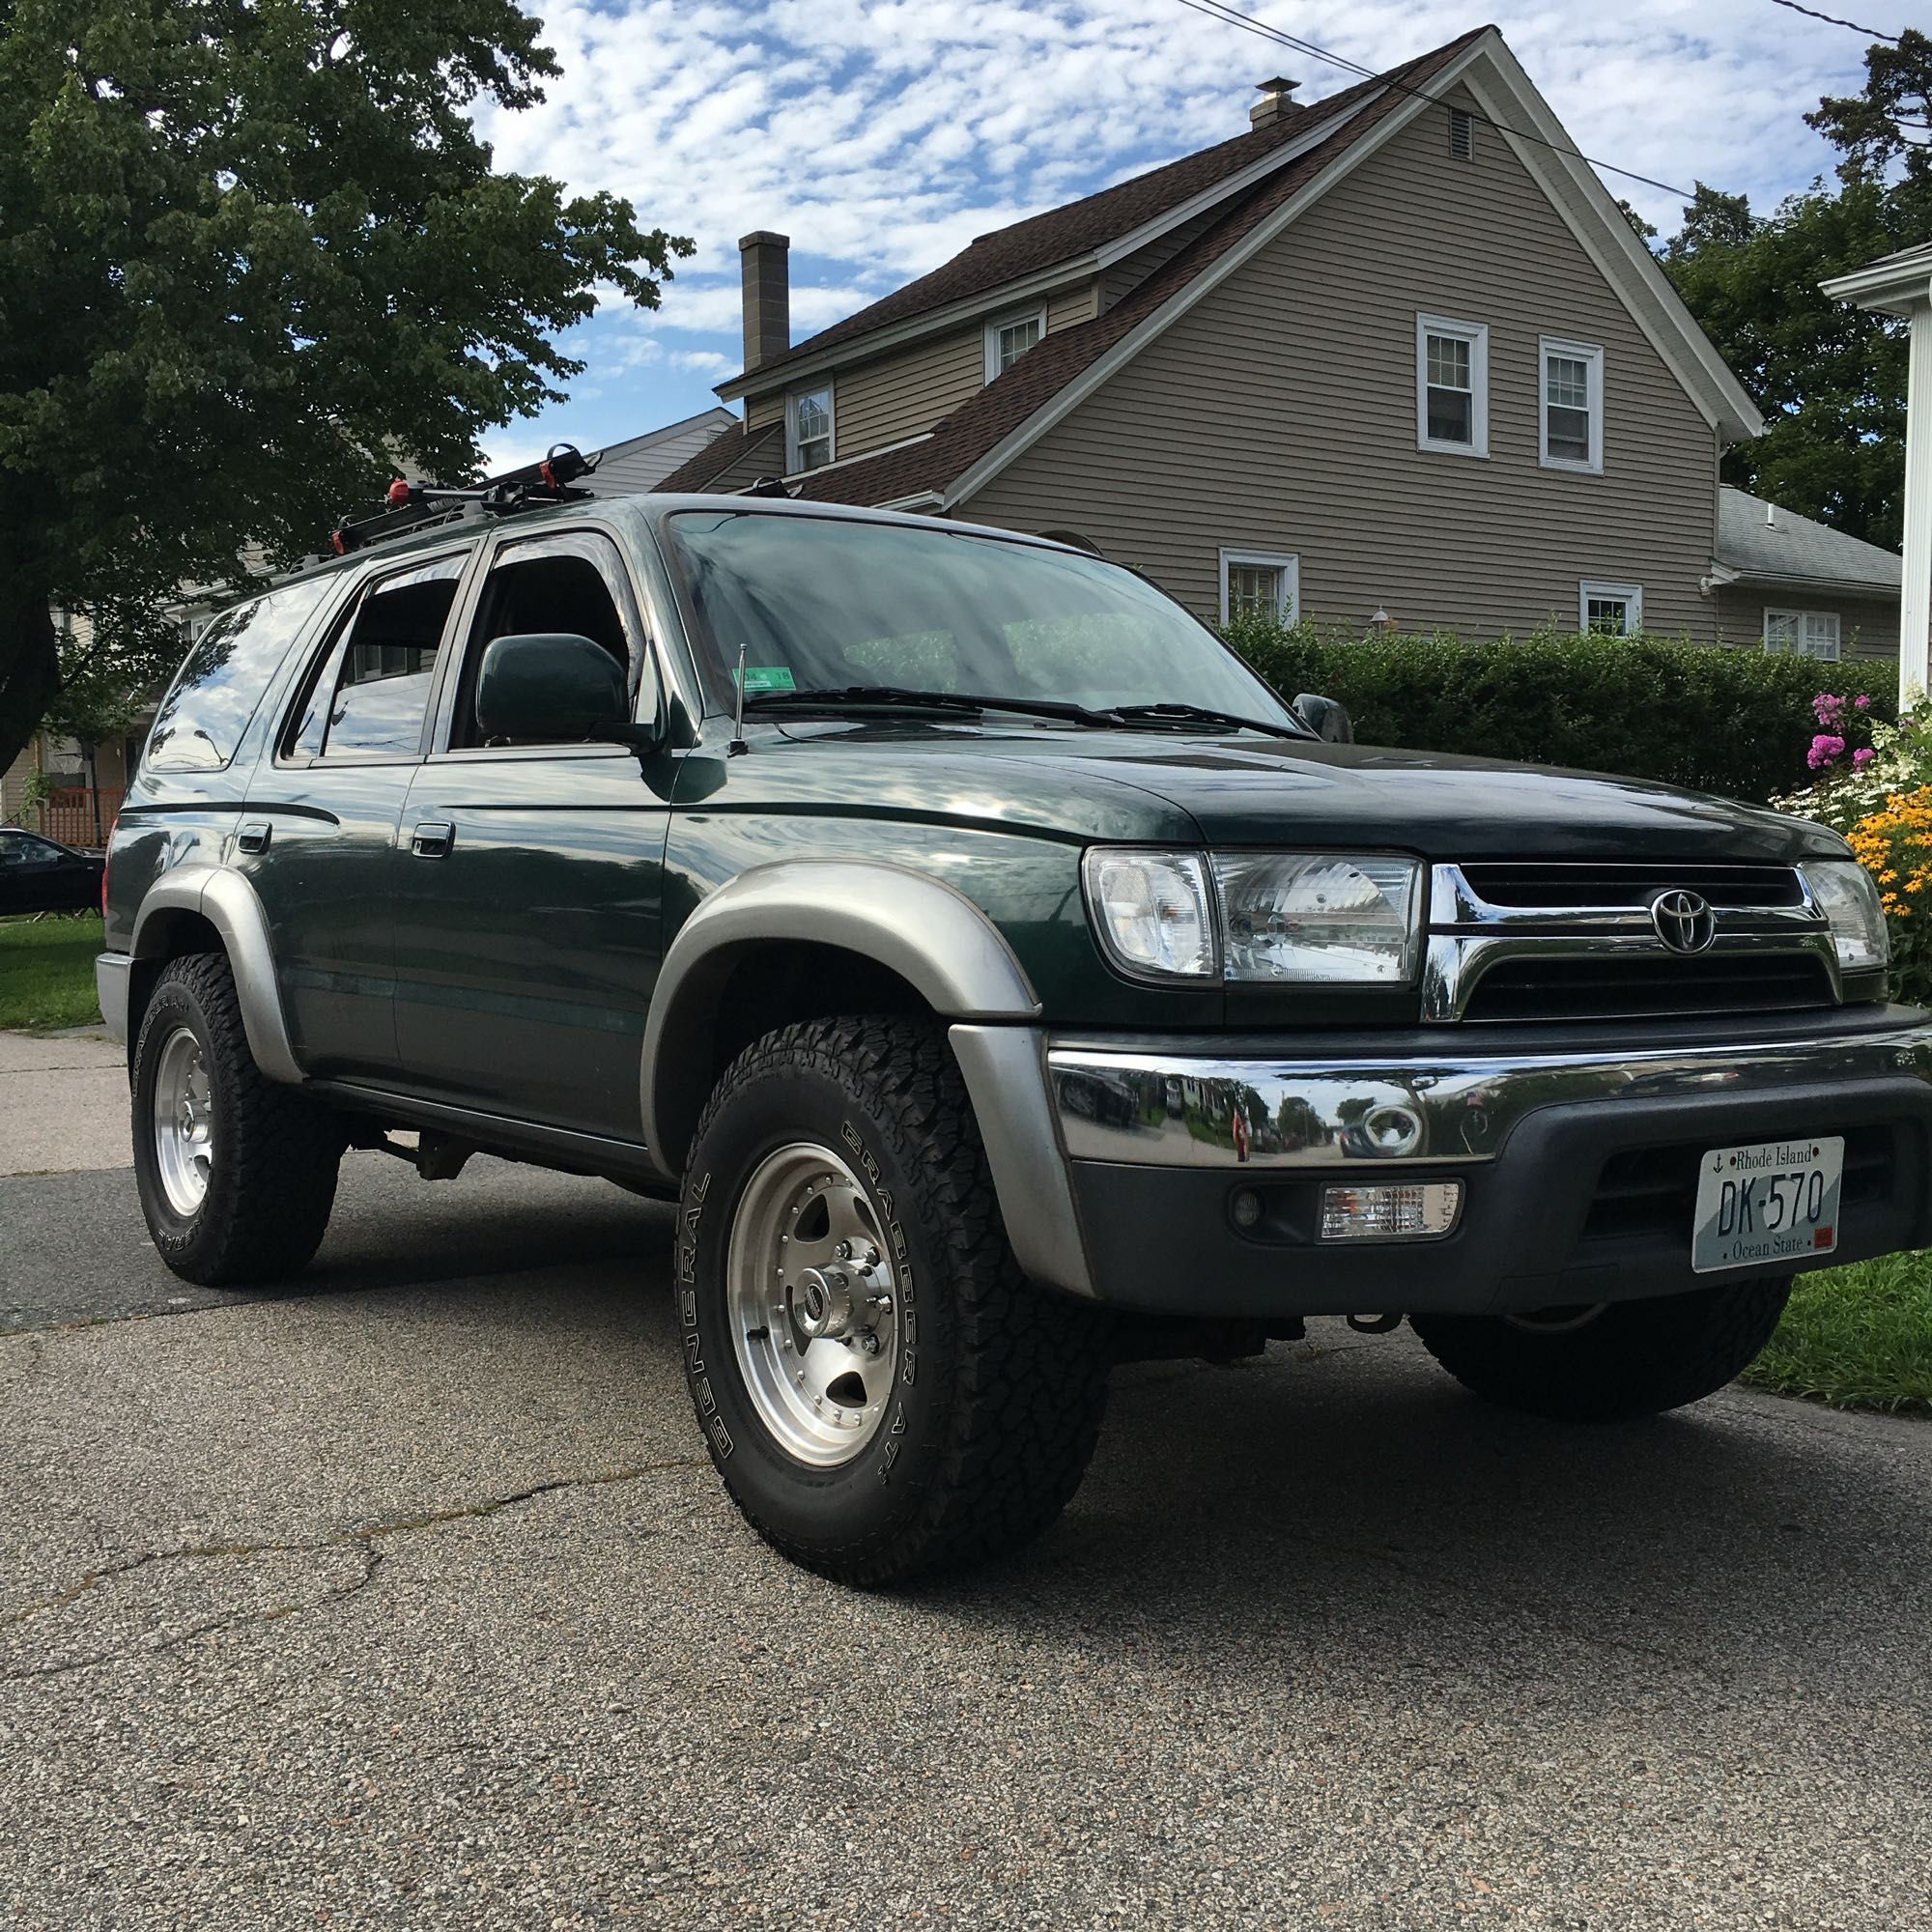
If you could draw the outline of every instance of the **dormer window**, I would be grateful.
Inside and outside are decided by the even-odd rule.
[[[1038,343],[1045,331],[1045,310],[1041,307],[1008,315],[988,324],[985,332],[985,381],[991,383]]]
[[[825,466],[834,459],[834,395],[830,381],[810,388],[793,391],[786,398],[787,473],[797,473]]]

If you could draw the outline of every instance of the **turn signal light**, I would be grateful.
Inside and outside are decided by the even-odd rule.
[[[1460,1179],[1417,1183],[1325,1187],[1322,1192],[1321,1234],[1321,1240],[1373,1239],[1380,1240],[1439,1238],[1452,1232],[1460,1216],[1464,1187]]]

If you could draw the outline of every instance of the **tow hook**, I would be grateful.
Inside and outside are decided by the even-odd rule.
[[[1363,1315],[1350,1314],[1346,1317],[1349,1326],[1357,1332],[1368,1334],[1381,1334],[1389,1332],[1400,1326],[1405,1318],[1401,1313],[1386,1314]]]

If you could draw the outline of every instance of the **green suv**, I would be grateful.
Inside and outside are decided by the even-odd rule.
[[[1278,697],[1208,630],[1134,573],[1044,539],[758,497],[585,499],[518,516],[454,515],[277,582],[213,621],[165,699],[111,843],[101,1007],[130,1043],[135,1172],[153,1239],[178,1274],[218,1286],[292,1275],[323,1239],[344,1150],[386,1146],[441,1179],[479,1150],[676,1200],[673,1292],[696,1416],[732,1497],[786,1556],[871,1585],[1006,1550],[1053,1520],[1095,1442],[1110,1364],[1126,1356],[1244,1354],[1323,1314],[1378,1330],[1406,1318],[1445,1368],[1485,1398],[1560,1419],[1630,1417],[1697,1400],[1734,1377],[1771,1335],[1795,1271],[1932,1240],[1932,1025],[1886,1003],[1886,929],[1871,887],[1835,835],[1776,813],[1618,779],[1353,746],[1338,706]]]

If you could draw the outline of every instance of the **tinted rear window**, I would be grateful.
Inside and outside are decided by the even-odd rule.
[[[146,770],[214,770],[230,762],[266,689],[299,631],[329,586],[330,579],[321,578],[282,588],[219,615],[206,628],[158,711],[142,762]]]

